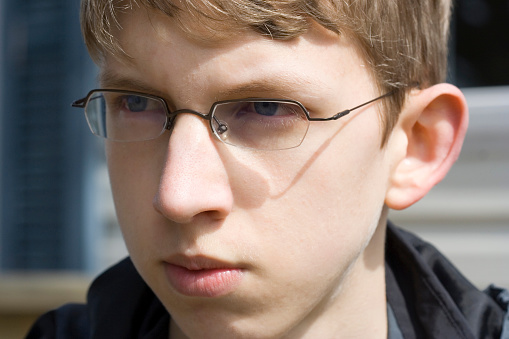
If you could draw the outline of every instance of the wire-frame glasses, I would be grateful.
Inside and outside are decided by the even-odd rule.
[[[336,120],[359,108],[393,94],[390,92],[350,109],[339,112],[328,118],[311,117],[306,108],[298,101],[282,99],[252,98],[220,101],[214,103],[207,114],[188,109],[182,109],[171,111],[163,98],[138,92],[109,89],[97,89],[89,92],[87,96],[72,103],[73,107],[84,108],[87,121],[90,128],[94,134],[107,139],[121,142],[153,140],[172,128],[176,115],[184,113],[193,114],[207,120],[214,135],[220,140],[227,144],[248,148],[264,150],[280,150],[298,147],[302,142],[307,133],[311,121],[327,121]]]

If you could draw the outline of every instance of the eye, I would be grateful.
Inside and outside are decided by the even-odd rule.
[[[143,111],[147,109],[148,102],[148,98],[143,97],[135,95],[129,95],[124,98],[125,104],[125,105],[130,111],[135,112],[139,112]]]
[[[258,114],[266,116],[273,116],[277,114],[279,107],[282,104],[275,102],[255,102],[253,106],[254,106],[254,109]]]

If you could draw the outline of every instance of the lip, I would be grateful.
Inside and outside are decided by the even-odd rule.
[[[165,271],[167,279],[171,286],[179,293],[186,296],[195,297],[219,297],[231,293],[241,283],[243,276],[243,270],[231,264],[202,256],[191,257],[177,256],[165,262]]]

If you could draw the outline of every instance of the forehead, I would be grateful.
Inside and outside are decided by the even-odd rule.
[[[204,0],[140,0],[135,2],[121,1],[114,5],[110,3],[112,0],[94,3],[97,0],[88,0],[91,5],[83,7],[82,18],[83,30],[93,57],[98,61],[110,53],[114,56],[123,56],[122,49],[118,44],[115,37],[134,13],[144,10],[150,12],[150,16],[161,16],[170,18],[191,38],[212,44],[219,43],[249,31],[274,40],[288,40],[297,37],[306,32],[314,24],[318,24],[337,34],[349,34],[348,30],[342,31],[348,26],[346,16],[338,13],[343,13],[345,4],[331,5],[331,1],[314,1],[310,3],[302,0],[294,0],[280,1],[272,0],[262,1],[244,0],[226,1]]]
[[[339,40],[346,41],[356,47],[355,38],[350,33],[339,34],[333,30],[324,27],[308,18],[302,26],[297,25],[299,31],[292,35],[288,32],[284,37],[276,35],[269,26],[264,25],[265,32],[261,33],[253,30],[253,26],[246,26],[246,22],[237,22],[234,17],[224,15],[226,18],[207,17],[207,13],[197,14],[192,11],[178,10],[174,16],[152,8],[140,6],[120,12],[116,19],[118,23],[111,33],[112,40],[119,40],[121,48],[127,52],[135,39],[144,40],[144,34],[150,33],[151,38],[156,37],[163,46],[171,40],[194,44],[209,49],[230,48],[249,41],[256,40],[276,41],[289,42],[286,46],[292,47],[291,42],[297,40],[310,31],[314,40],[320,40],[319,44],[324,45],[334,43]],[[111,59],[121,55],[105,55]],[[123,62],[130,61],[129,57],[122,59]]]
[[[331,58],[335,57],[338,47],[343,49],[352,47],[349,40],[346,36],[340,36],[316,24],[311,24],[311,29],[295,38],[286,40],[273,39],[269,36],[263,36],[251,30],[236,30],[232,29],[224,30],[223,26],[216,31],[212,31],[200,21],[187,20],[185,28],[182,24],[182,18],[170,17],[160,11],[143,8],[137,8],[123,13],[119,18],[119,27],[113,34],[129,57],[120,60],[111,55],[107,55],[106,69],[111,69],[111,64],[120,63],[132,66],[151,60],[153,66],[162,65],[164,61],[171,64],[180,63],[195,63],[198,67],[208,61],[220,61],[224,57],[231,56],[237,54],[239,59],[237,63],[241,68],[250,68],[253,57],[249,61],[242,61],[242,50],[250,50],[251,54],[259,56],[257,64],[267,62],[266,68],[270,68],[270,60],[282,57],[286,57],[289,64],[298,60],[298,56],[292,52],[299,50],[300,55],[322,53],[322,61],[329,53]],[[306,51],[303,44],[311,48]],[[223,64],[223,68],[229,66]]]
[[[171,16],[159,10],[146,7],[138,7],[119,13],[117,19],[119,23],[118,27],[112,31],[114,37],[120,38],[126,35],[126,32],[130,35],[136,32],[128,29],[134,24],[138,26],[146,24],[164,40],[170,35],[178,34],[186,37],[186,39],[205,45],[225,44],[233,37],[232,32],[238,32],[239,27],[234,27],[234,23],[230,20],[217,21],[203,16],[194,15],[190,12],[178,11],[177,14]]]
[[[262,35],[266,35],[276,39],[286,39],[294,37],[304,32],[309,25],[312,13],[317,13],[320,1],[315,1],[311,4],[307,4],[305,9],[302,0],[288,0],[284,1],[274,0],[257,1],[249,0],[221,1],[211,0],[143,0],[138,1],[147,8],[156,10],[168,17],[172,17],[181,24],[182,28],[191,32],[195,31],[197,27],[202,27],[201,33],[206,31],[229,35],[233,29],[250,29]]]

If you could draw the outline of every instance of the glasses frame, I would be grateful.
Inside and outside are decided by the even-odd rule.
[[[341,111],[329,117],[323,118],[313,118],[303,104],[295,100],[287,99],[261,98],[248,98],[227,100],[217,101],[212,104],[207,115],[198,111],[190,109],[182,109],[171,111],[165,99],[158,96],[141,92],[117,89],[93,89],[84,97],[73,102],[70,106],[85,109],[88,102],[91,96],[98,92],[123,93],[130,95],[137,95],[156,100],[162,103],[166,114],[166,121],[161,130],[160,134],[152,138],[145,140],[152,140],[157,138],[163,134],[166,130],[171,130],[175,119],[177,115],[184,113],[192,114],[209,121],[209,125],[212,132],[220,141],[234,146],[238,145],[228,143],[221,138],[217,131],[212,124],[214,119],[219,126],[218,128],[221,129],[221,122],[215,118],[214,113],[217,107],[223,104],[239,102],[271,102],[295,104],[301,108],[309,122],[314,121],[330,121],[337,120],[347,115],[353,111],[394,94],[395,90],[386,93],[352,108]],[[295,146],[287,148],[296,148],[302,143],[307,133],[302,138],[301,143]],[[93,133],[92,127],[89,124],[89,126]]]

